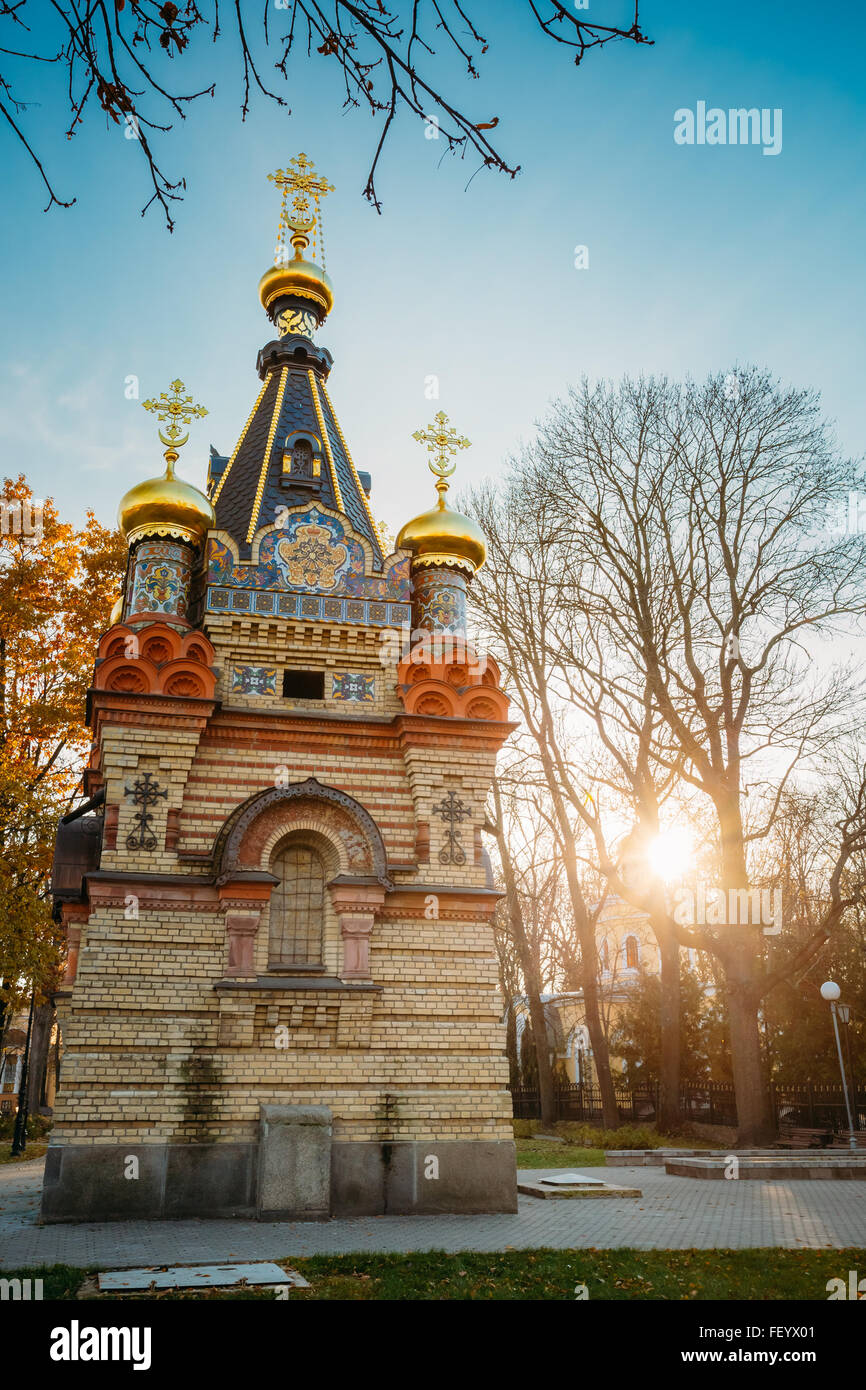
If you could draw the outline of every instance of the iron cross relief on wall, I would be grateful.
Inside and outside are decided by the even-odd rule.
[[[160,789],[151,772],[147,771],[135,781],[133,787],[125,787],[126,794],[132,796],[134,803],[141,808],[135,815],[136,828],[128,836],[126,842],[127,848],[153,851],[157,844],[156,838],[151,829],[152,816],[149,811],[156,803],[159,798],[167,798],[167,789]]]
[[[433,814],[437,814],[448,826],[446,845],[439,853],[439,859],[442,864],[451,863],[461,865],[466,863],[466,855],[461,842],[460,832],[458,828],[462,820],[472,815],[472,809],[464,804],[454,790],[450,790],[442,802],[432,808]]]

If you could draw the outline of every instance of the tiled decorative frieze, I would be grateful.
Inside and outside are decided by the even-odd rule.
[[[208,612],[232,612],[296,618],[313,621],[378,626],[401,626],[410,621],[411,609],[409,603],[391,603],[369,600],[308,594],[234,589],[211,587],[208,592],[207,607]]]

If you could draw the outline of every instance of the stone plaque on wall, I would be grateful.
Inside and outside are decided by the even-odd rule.
[[[269,1220],[327,1219],[330,1215],[330,1187],[332,1116],[328,1107],[261,1105],[260,1110],[260,1126],[257,1207],[258,1219]]]

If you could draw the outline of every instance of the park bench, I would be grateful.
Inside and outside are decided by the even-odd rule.
[[[835,1135],[832,1147],[850,1149],[851,1146],[849,1142],[851,1132],[846,1130]],[[859,1150],[866,1150],[866,1131],[854,1131],[855,1147]]]
[[[789,1126],[781,1126],[777,1147],[789,1149],[822,1149],[831,1145],[834,1137],[831,1130],[823,1127],[817,1128]]]

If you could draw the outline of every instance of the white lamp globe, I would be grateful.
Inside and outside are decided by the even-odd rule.
[[[822,998],[828,1002],[833,1002],[839,999],[841,994],[841,989],[834,981],[827,981],[821,986],[820,991]]]

